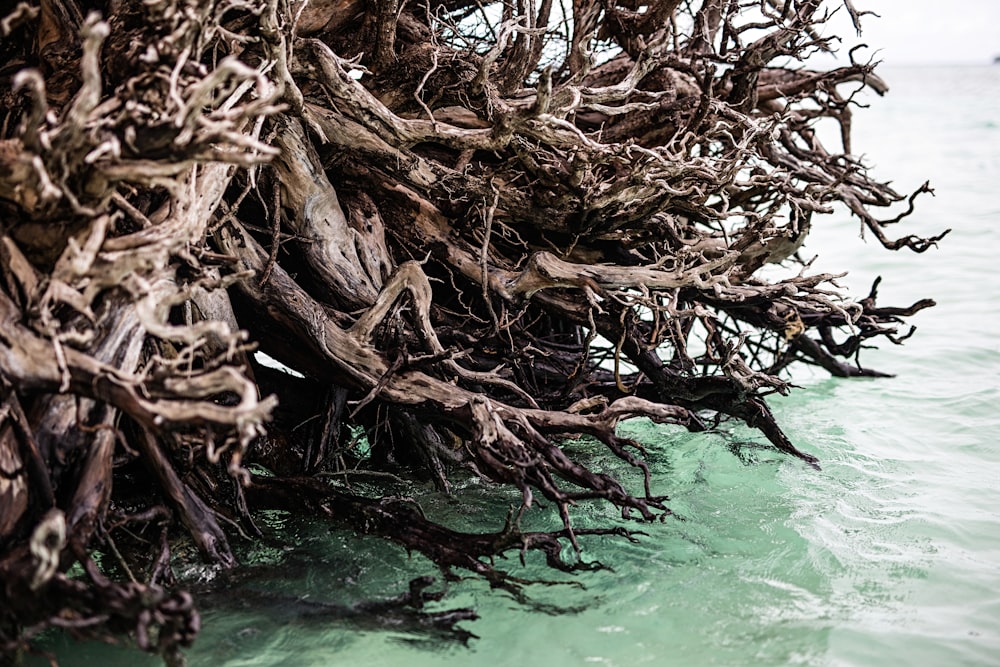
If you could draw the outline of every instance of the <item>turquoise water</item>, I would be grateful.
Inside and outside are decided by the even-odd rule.
[[[891,379],[836,380],[810,374],[797,379],[802,388],[772,405],[794,443],[823,460],[820,472],[758,445],[764,439],[747,429],[696,435],[635,422],[626,427],[649,446],[656,491],[668,494],[677,518],[649,526],[639,544],[604,538],[585,542],[585,558],[599,559],[615,569],[578,575],[572,579],[585,586],[529,586],[534,605],[524,605],[472,578],[451,584],[437,610],[473,605],[481,618],[460,625],[477,636],[466,645],[402,626],[391,631],[310,614],[308,602],[347,603],[402,592],[410,578],[435,572],[426,560],[378,540],[360,538],[273,515],[269,523],[296,537],[294,549],[264,548],[252,556],[266,565],[227,594],[207,598],[202,636],[188,655],[191,664],[232,667],[253,665],[462,666],[549,665],[810,666],[980,666],[1000,664],[1000,392],[1000,349],[995,330],[1000,322],[1000,285],[993,256],[1000,248],[993,234],[1000,217],[1000,67],[884,70],[893,91],[855,116],[855,146],[903,191],[930,179],[937,191],[897,233],[953,231],[937,251],[890,253],[858,238],[858,225],[842,213],[819,221],[805,253],[820,253],[817,270],[851,270],[843,282],[862,297],[875,275],[883,274],[882,304],[897,305],[932,296],[940,305],[913,318],[920,331],[903,347],[868,351],[866,364],[898,375]],[[470,527],[491,517],[496,530],[514,497],[472,483],[459,491],[461,503],[428,495],[428,512],[455,527]],[[100,646],[57,645],[62,664],[157,664],[133,653]],[[577,442],[578,453],[596,466],[619,471],[621,466],[597,447]],[[553,577],[534,557],[522,568],[515,558],[500,564],[525,577]],[[578,524],[614,519],[615,512],[602,506],[582,506]],[[531,520],[543,524],[551,519],[537,513]]]

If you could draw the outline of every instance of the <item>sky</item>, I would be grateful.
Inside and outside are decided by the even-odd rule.
[[[831,24],[831,28],[844,37],[844,55],[852,45],[862,42],[879,49],[878,58],[888,65],[933,64],[990,64],[1000,53],[1000,0],[852,0],[858,10],[871,10],[880,16],[869,15],[862,17],[863,36],[857,38],[846,12],[842,8]],[[840,0],[827,0],[830,7],[841,5]]]

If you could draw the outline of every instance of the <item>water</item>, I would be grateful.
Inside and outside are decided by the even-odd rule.
[[[938,196],[922,198],[917,214],[895,232],[928,234],[955,228],[937,251],[890,253],[858,238],[858,224],[842,213],[819,221],[805,252],[820,254],[817,270],[852,270],[844,281],[861,297],[876,275],[883,275],[882,304],[902,305],[932,296],[940,305],[913,318],[920,330],[903,348],[885,347],[864,357],[869,366],[898,374],[894,379],[837,380],[810,374],[800,379],[803,388],[772,405],[795,444],[823,460],[821,472],[756,445],[763,438],[748,430],[694,435],[637,422],[627,427],[650,446],[656,489],[672,496],[669,504],[681,518],[650,526],[639,545],[606,539],[585,542],[585,556],[611,564],[614,570],[576,576],[587,588],[529,586],[535,607],[526,606],[474,579],[453,583],[437,609],[474,605],[482,619],[461,625],[478,636],[465,646],[401,626],[394,632],[309,616],[294,598],[343,603],[401,592],[410,578],[435,571],[425,560],[383,542],[336,533],[314,523],[282,526],[298,542],[292,550],[264,549],[256,557],[278,566],[264,568],[232,595],[208,599],[203,634],[188,655],[191,664],[217,667],[346,664],[361,666],[651,665],[706,666],[980,666],[1000,664],[1000,449],[995,438],[1000,425],[999,280],[996,275],[994,225],[1000,224],[1000,67],[884,70],[894,90],[855,117],[855,146],[903,191],[930,179]],[[459,528],[492,517],[497,529],[512,498],[473,484],[459,493],[466,505],[431,499],[433,515]],[[63,665],[157,663],[134,653],[99,646],[56,644]],[[522,577],[552,576],[534,557],[521,569],[515,558],[503,564]],[[580,510],[581,523],[613,518],[612,510],[587,505]],[[617,466],[607,455],[582,443],[582,453],[596,465]],[[272,526],[288,520],[274,514]]]

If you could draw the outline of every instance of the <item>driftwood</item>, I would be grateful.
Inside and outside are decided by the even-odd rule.
[[[131,636],[138,646],[177,664],[199,625],[192,597],[172,585],[170,535],[187,534],[207,562],[237,568],[231,537],[255,538],[254,512],[266,506],[318,512],[334,525],[383,536],[429,556],[450,576],[457,567],[517,592],[518,578],[494,567],[491,555],[540,550],[554,568],[571,572],[589,565],[565,559],[563,547],[594,533],[632,538],[631,523],[577,531],[571,506],[588,498],[609,502],[637,524],[670,514],[650,480],[642,444],[616,434],[619,421],[637,416],[695,431],[732,418],[756,428],[774,447],[815,467],[819,461],[790,442],[768,408],[766,396],[789,391],[786,369],[811,364],[841,377],[881,375],[859,364],[858,350],[879,339],[900,343],[904,319],[934,302],[892,308],[842,293],[833,274],[814,274],[798,251],[816,219],[841,204],[886,248],[924,252],[943,237],[890,236],[928,186],[906,196],[871,176],[851,148],[851,118],[860,89],[888,90],[870,61],[817,72],[803,63],[810,54],[838,46],[818,31],[832,9],[815,0],[743,2],[513,2],[358,0],[126,0],[91,2],[24,1],[0,15],[0,213],[0,651],[14,655],[50,626],[88,637]],[[460,533],[430,522],[409,502],[350,494],[328,480],[348,466],[430,478],[444,492],[458,475],[474,475],[520,490],[522,505],[500,532]],[[646,477],[638,490],[575,460],[566,438],[593,437]],[[564,529],[550,533],[522,532],[518,518],[538,495],[558,510]],[[815,131],[818,121],[840,125],[839,146],[823,146]],[[257,349],[297,371],[299,378],[258,364]],[[780,281],[761,277],[769,263],[789,269]],[[439,626],[472,617],[464,611],[432,621]],[[359,436],[370,444],[363,458],[352,445]],[[864,13],[843,2],[856,24]],[[252,477],[248,460],[269,472]]]

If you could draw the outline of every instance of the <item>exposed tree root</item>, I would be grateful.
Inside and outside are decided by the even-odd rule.
[[[502,553],[538,551],[558,571],[582,571],[580,539],[592,534],[635,539],[632,527],[670,514],[653,487],[643,444],[617,434],[620,421],[637,417],[699,431],[719,419],[740,419],[789,456],[818,467],[817,457],[790,442],[767,405],[767,395],[791,391],[787,370],[809,364],[841,377],[883,375],[859,364],[858,351],[882,338],[899,344],[913,332],[903,321],[934,302],[894,308],[876,305],[877,285],[858,302],[842,293],[833,274],[814,274],[798,254],[816,218],[842,205],[886,248],[925,252],[944,237],[889,236],[929,185],[906,197],[870,175],[851,147],[853,98],[864,86],[881,95],[889,88],[867,62],[814,72],[803,60],[835,44],[819,30],[827,16],[821,1],[620,4],[578,0],[561,10],[553,2],[489,4],[460,0],[418,6],[390,0],[115,1],[23,1],[0,18],[0,213],[0,650],[17,653],[45,628],[61,627],[80,637],[130,636],[139,647],[179,664],[199,625],[191,597],[172,587],[172,538],[186,534],[207,562],[236,569],[235,539],[259,539],[254,514],[265,506],[315,512],[336,525],[385,537],[428,557],[449,576],[468,570],[520,596],[524,582],[492,561]],[[500,532],[462,533],[427,520],[413,502],[349,493],[328,480],[349,473],[390,479],[413,474],[448,492],[456,479],[470,474],[518,490],[522,502]],[[642,475],[641,489],[587,466],[564,443],[578,436],[591,437]],[[587,499],[610,503],[632,522],[585,529],[574,526],[573,506]],[[525,532],[518,521],[537,496],[549,501],[563,523],[558,532]],[[383,614],[430,600],[419,580],[410,594],[380,608],[316,609],[315,613]],[[452,634],[473,612],[398,616]],[[816,123],[837,122],[841,146],[823,146]],[[259,347],[300,377],[259,365],[252,353]],[[790,270],[766,280],[762,269],[777,263]],[[269,473],[250,475],[248,459]]]

